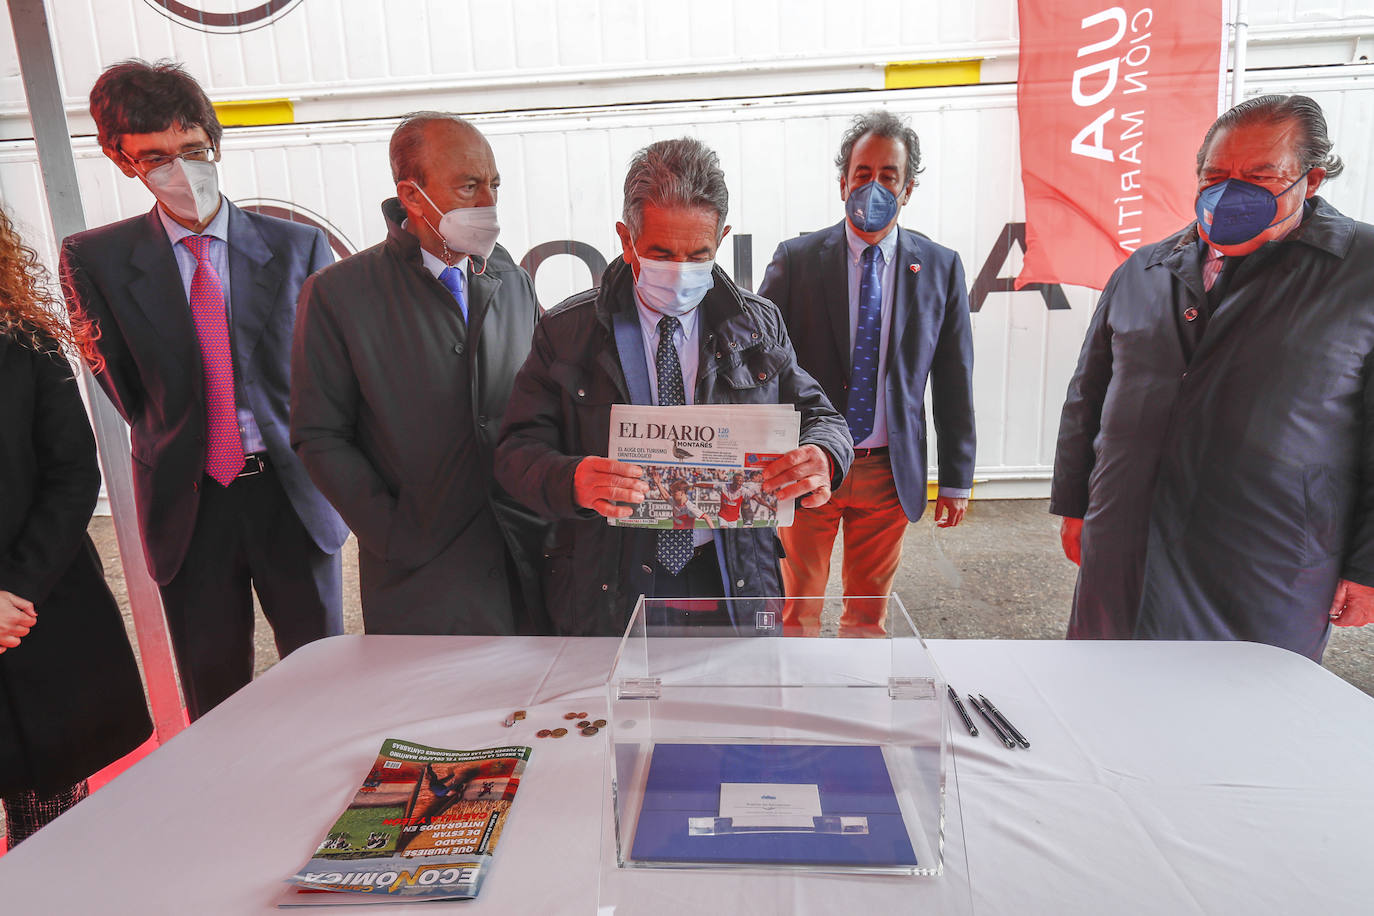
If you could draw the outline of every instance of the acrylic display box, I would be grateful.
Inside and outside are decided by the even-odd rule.
[[[608,676],[610,820],[603,848],[603,906],[616,872],[640,869],[718,869],[756,872],[893,876],[917,881],[941,878],[958,800],[952,767],[945,682],[898,597],[850,599],[886,622],[885,628],[785,627],[784,599],[640,599]],[[823,620],[837,617],[839,599],[832,599]],[[962,830],[955,839],[962,859]]]

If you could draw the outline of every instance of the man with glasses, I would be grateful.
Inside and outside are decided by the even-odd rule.
[[[1116,270],[1102,293],[1063,406],[1050,507],[1060,517],[1064,553],[1080,567],[1068,635],[1073,638],[1233,639],[1269,643],[1321,661],[1332,624],[1356,627],[1374,621],[1374,318],[1371,298],[1374,227],[1342,215],[1316,192],[1343,170],[1318,103],[1304,96],[1267,95],[1247,100],[1222,114],[1208,131],[1197,155],[1196,221],[1158,243],[1141,247]]]
[[[144,184],[158,201],[149,213],[71,236],[64,242],[60,266],[68,308],[93,320],[104,365],[95,376],[130,427],[136,502],[146,560],[161,592],[189,715],[198,718],[252,678],[255,590],[282,656],[311,640],[342,632],[340,549],[348,532],[338,515],[315,488],[288,443],[289,361],[297,295],[306,277],[334,260],[321,230],[240,210],[220,194],[217,175],[222,127],[199,84],[178,63],[126,61],[106,69],[91,91],[90,106],[102,150],[123,174]]]

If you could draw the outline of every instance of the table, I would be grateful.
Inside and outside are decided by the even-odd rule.
[[[1243,643],[934,641],[930,652],[959,691],[989,694],[1030,739],[1033,749],[1009,751],[987,734],[972,739],[954,720],[955,759],[965,842],[947,851],[947,874],[936,879],[910,879],[912,913],[1064,914],[1368,913],[1363,882],[1374,823],[1374,701],[1305,658],[1272,647]],[[0,898],[6,913],[264,913],[349,799],[385,736],[462,749],[526,741],[536,747],[482,899],[459,906],[479,913],[593,913],[597,909],[604,778],[602,738],[533,739],[533,730],[571,708],[604,708],[602,682],[618,642],[608,639],[339,636],[300,650],[0,861]],[[802,875],[754,876],[636,871],[640,892],[622,901],[615,914],[696,912],[861,913],[870,882],[899,879]],[[500,720],[517,707],[529,710],[529,729],[503,729]],[[420,904],[401,904],[384,912],[420,911]]]

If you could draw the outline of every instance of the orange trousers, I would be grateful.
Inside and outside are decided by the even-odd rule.
[[[875,635],[885,632],[886,602],[899,567],[904,536],[908,522],[899,500],[887,453],[857,457],[841,485],[826,505],[813,509],[797,507],[793,526],[778,530],[786,555],[781,564],[786,597],[783,626],[804,634],[819,632],[823,599],[830,572],[830,562],[835,536],[843,523],[842,594],[874,598],[847,600],[840,624],[841,635]]]

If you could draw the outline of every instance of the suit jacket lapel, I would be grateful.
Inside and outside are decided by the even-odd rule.
[[[164,340],[169,350],[178,356],[178,363],[190,367],[198,395],[203,387],[203,375],[200,370],[199,348],[186,294],[175,256],[155,205],[142,223],[129,253],[132,276],[126,288],[130,299],[143,313],[152,327]]]
[[[843,366],[847,376],[852,369],[852,344],[851,340],[848,286],[848,247],[843,221],[831,228],[819,254],[823,306],[828,314],[839,365]]]
[[[889,367],[896,364],[894,356],[900,353],[904,336],[919,312],[918,297],[920,289],[921,254],[918,236],[898,228],[897,246],[895,250],[893,310],[891,318],[889,340]]]
[[[279,264],[254,222],[240,209],[226,201],[229,211],[229,257],[232,335],[240,369],[247,366],[273,311],[281,305],[277,295],[283,279]]]

